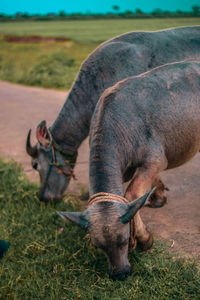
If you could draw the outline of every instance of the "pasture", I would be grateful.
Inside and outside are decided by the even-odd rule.
[[[0,34],[25,35],[37,35],[55,37],[67,37],[72,39],[72,40],[84,43],[100,43],[115,36],[131,31],[143,31],[141,30],[151,31],[174,27],[185,26],[200,25],[200,18],[159,18],[157,19],[130,19],[126,20],[122,19],[112,20],[99,20],[77,21],[56,21],[54,22],[50,21],[32,22],[8,22],[0,24]]]
[[[26,299],[101,299],[123,300],[132,299],[144,299],[148,300],[155,299],[184,299],[199,299],[200,289],[199,283],[200,279],[200,272],[194,261],[188,262],[174,257],[164,250],[164,246],[157,242],[150,252],[146,253],[136,250],[128,255],[133,268],[133,274],[123,282],[113,281],[108,278],[106,258],[102,252],[93,248],[85,237],[84,231],[70,223],[64,223],[54,211],[59,210],[72,210],[79,209],[80,200],[71,195],[66,196],[65,202],[56,205],[40,206],[37,197],[38,186],[28,181],[19,165],[11,161],[6,163],[0,158],[0,226],[1,238],[9,241],[11,245],[7,253],[0,262],[0,299],[13,299],[17,300]],[[63,227],[64,231],[59,233],[58,229]]]
[[[184,26],[200,25],[200,18],[173,18],[169,19],[150,19],[108,20],[86,21],[74,21],[34,22],[24,22],[0,23],[0,79],[23,84],[36,86],[40,86],[48,88],[69,89],[76,75],[83,60],[102,42],[117,35],[130,31],[139,30],[156,30],[173,27]],[[10,43],[4,40],[4,35],[13,35],[24,36],[37,35],[53,37],[66,37],[72,40],[57,43],[51,42],[43,43]]]

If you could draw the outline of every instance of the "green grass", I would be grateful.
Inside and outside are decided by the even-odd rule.
[[[9,241],[11,246],[6,254],[0,262],[0,299],[4,300],[9,299],[21,300],[28,299],[49,299],[72,299],[103,300],[107,299],[116,300],[139,299],[143,300],[192,299],[199,299],[200,291],[200,273],[195,264],[173,258],[157,241],[151,251],[145,253],[137,251],[130,253],[129,258],[133,271],[132,275],[123,282],[114,282],[108,278],[106,260],[103,253],[99,250],[94,249],[84,237],[86,233],[71,223],[64,223],[54,211],[59,210],[75,210],[79,201],[72,195],[67,197],[65,202],[55,205],[49,205],[45,207],[39,205],[36,194],[38,187],[27,180],[19,165],[13,162],[6,163],[0,158],[0,238]],[[64,232],[58,234],[58,227],[65,227]]]
[[[186,26],[196,25],[200,25],[200,18],[163,18],[158,19],[130,19],[126,20],[122,19],[112,20],[99,20],[77,21],[62,21],[20,22],[6,22],[0,24],[0,34],[26,35],[30,35],[37,34],[43,36],[64,37],[68,37],[74,40],[85,43],[92,42],[97,42],[99,43],[115,36],[129,31],[140,30],[157,30],[171,27]]]
[[[200,25],[200,18],[173,18],[169,19],[147,19],[113,20],[79,21],[64,21],[22,22],[0,23],[0,53],[0,79],[12,82],[49,88],[65,89],[69,89],[73,82],[82,62],[101,42],[120,34],[130,31],[139,30],[157,30],[172,27],[183,26]],[[61,37],[70,37],[72,41],[57,43],[50,42],[46,43],[8,43],[3,38],[4,34],[19,35],[31,35],[35,34],[43,36]]]
[[[73,82],[82,62],[97,45],[98,44],[82,44],[75,42],[49,43],[9,43],[4,41],[3,37],[0,37],[0,79],[12,82],[48,88],[69,89]]]

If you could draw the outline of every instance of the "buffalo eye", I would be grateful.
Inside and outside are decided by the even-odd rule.
[[[35,161],[32,162],[32,166],[36,171],[38,166],[38,165],[39,164]]]

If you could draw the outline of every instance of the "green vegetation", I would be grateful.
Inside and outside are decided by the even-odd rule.
[[[70,58],[69,57],[64,51],[59,51],[61,52],[55,52],[51,54],[39,56],[37,61],[27,73],[26,79],[26,83],[32,85],[36,85],[40,86],[49,87],[53,86],[57,88],[59,88],[65,86],[65,82],[67,81],[67,77],[70,73],[70,68],[74,66],[74,59]]]
[[[46,87],[47,88],[54,88],[69,89],[77,73],[82,62],[95,47],[97,44],[81,44],[69,41],[69,42],[56,43],[52,42],[44,43],[8,43],[2,38],[0,38],[0,79],[13,82],[29,85]]]
[[[133,274],[123,282],[114,282],[107,277],[107,263],[103,253],[99,250],[94,249],[84,237],[86,232],[70,223],[64,223],[54,211],[59,210],[76,210],[80,200],[71,195],[67,196],[64,202],[56,205],[40,206],[36,194],[38,187],[27,180],[20,166],[13,162],[6,163],[0,158],[0,238],[10,242],[9,250],[0,262],[0,300],[13,299],[17,300],[26,299],[68,299],[72,300],[83,299],[114,300],[141,299],[152,300],[163,299],[167,300],[184,299],[199,299],[200,289],[200,273],[195,263],[191,263],[175,258],[164,250],[163,246],[156,242],[152,250],[147,253],[136,251],[129,254],[129,259],[133,267]],[[59,234],[59,227],[64,227],[64,231]]]
[[[54,22],[50,21],[32,22],[11,22],[1,23],[0,28],[0,34],[25,35],[33,35],[35,34],[43,36],[58,37],[67,37],[72,39],[72,40],[84,43],[90,43],[95,42],[99,43],[118,35],[122,34],[126,32],[138,30],[156,30],[173,27],[183,26],[200,25],[200,18],[166,18],[162,19],[131,19],[125,20],[121,19],[113,20],[97,20],[75,21],[58,21]]]
[[[12,22],[1,23],[0,30],[0,66],[0,79],[23,84],[62,89],[69,89],[84,59],[102,42],[117,35],[130,31],[145,30],[157,30],[171,27],[200,25],[200,18],[178,18],[169,19],[165,18],[163,19],[155,19],[103,20],[78,21],[32,22]],[[46,37],[66,37],[72,39],[64,42],[56,42],[24,43],[8,42],[4,39],[4,35],[9,35],[23,36],[38,35]]]

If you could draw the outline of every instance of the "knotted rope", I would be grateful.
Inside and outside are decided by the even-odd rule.
[[[128,204],[129,202],[127,199],[121,196],[115,194],[109,193],[99,192],[101,193],[97,193],[90,197],[88,201],[88,207],[103,202],[116,202]],[[135,249],[136,247],[137,242],[136,239],[136,234],[134,218],[129,222],[130,226],[130,230],[129,245],[129,251]]]

